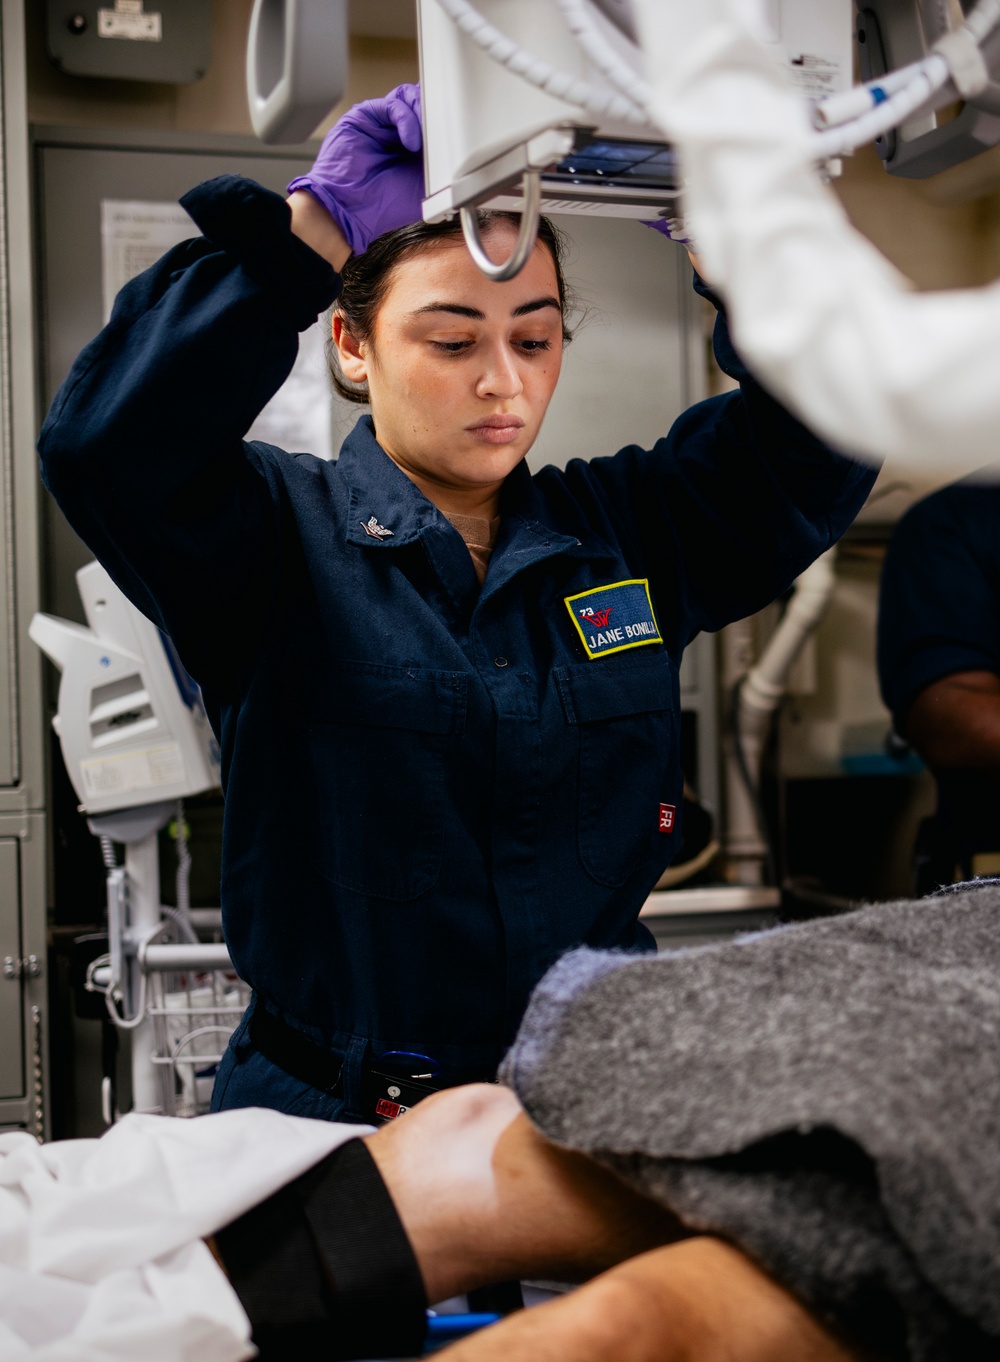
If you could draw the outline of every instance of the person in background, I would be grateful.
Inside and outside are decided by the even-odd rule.
[[[720,313],[715,354],[740,389],[692,407],[651,450],[628,444],[613,456],[530,474],[526,462],[558,380],[570,313],[557,232],[544,220],[531,258],[515,279],[494,284],[470,260],[457,222],[422,224],[419,91],[406,85],[343,116],[286,202],[247,180],[222,176],[182,200],[203,236],[179,246],[121,292],[108,326],[81,354],[55,400],[38,441],[44,479],[72,525],[131,599],[168,634],[201,690],[221,747],[225,808],[221,897],[226,944],[255,997],[221,1064],[212,1101],[217,1109],[256,1105],[334,1120],[371,1118],[370,1090],[383,1079],[438,1087],[492,1076],[513,1038],[531,990],[553,961],[577,945],[652,952],[655,944],[637,914],[680,843],[679,664],[688,641],[770,603],[846,529],[868,494],[875,472],[826,448],[756,384],[735,353]],[[293,365],[298,335],[329,305],[340,386],[370,404],[333,464],[241,438]],[[520,219],[484,214],[483,239],[498,260],[510,253]],[[606,375],[609,402],[630,381],[628,373]]]
[[[934,817],[921,827],[917,850],[917,888],[922,894],[986,868],[994,873],[1000,864],[982,858],[1000,851],[1000,484],[977,478],[947,486],[917,503],[902,517],[892,535],[881,579],[877,652],[880,686],[898,734],[920,755],[936,779],[937,805]]]

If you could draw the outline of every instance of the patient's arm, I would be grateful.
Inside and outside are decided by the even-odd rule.
[[[511,1091],[491,1085],[473,1085],[436,1094],[368,1139],[368,1147],[390,1191],[421,1267],[429,1301],[439,1300],[500,1280],[544,1278],[580,1282],[627,1258],[689,1234],[678,1220],[589,1158],[549,1142],[531,1125]]]
[[[430,1300],[442,1299],[488,1282],[509,1279],[593,1280],[579,1290],[549,1304],[519,1313],[441,1353],[450,1362],[744,1362],[847,1362],[851,1355],[791,1296],[737,1250],[716,1239],[693,1237],[673,1216],[637,1194],[601,1165],[545,1140],[528,1121],[511,1092],[479,1085],[438,1094],[368,1139],[368,1147],[387,1184],[417,1255]]]
[[[914,748],[933,770],[1000,770],[1000,676],[988,670],[967,670],[944,677],[932,683],[919,693],[911,705],[906,718],[907,735]]]
[[[758,1269],[744,1254],[716,1239],[697,1237],[647,1252],[612,1269],[572,1293],[547,1304],[514,1315],[440,1353],[442,1362],[851,1362],[855,1355],[844,1348],[789,1294]]]
[[[365,1140],[369,1158],[359,1143],[350,1143],[220,1232],[214,1247],[253,1322],[254,1340],[264,1353],[292,1327],[319,1328],[328,1356],[370,1356],[376,1337],[393,1357],[418,1346],[425,1300],[437,1301],[498,1280],[537,1278],[588,1282],[572,1295],[514,1316],[443,1353],[453,1362],[846,1362],[849,1356],[796,1301],[739,1252],[716,1239],[692,1235],[670,1212],[641,1196],[599,1163],[546,1140],[529,1122],[512,1093],[492,1085],[477,1085],[437,1094]],[[375,1234],[379,1251],[359,1254]]]

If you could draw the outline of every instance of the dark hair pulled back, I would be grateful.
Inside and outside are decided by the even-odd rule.
[[[334,307],[343,317],[346,328],[356,341],[370,345],[374,333],[376,317],[388,290],[394,269],[408,258],[442,240],[463,239],[460,221],[454,219],[435,224],[415,223],[384,234],[373,241],[362,255],[349,257],[342,270],[342,291]],[[563,323],[563,343],[568,343],[573,337],[567,321],[573,301],[564,279],[563,266],[565,247],[563,235],[544,215],[540,220],[538,239],[548,250],[554,265]],[[367,385],[351,383],[342,373],[335,346],[330,340],[327,351],[331,378],[336,391],[349,402],[364,404],[369,400]],[[484,238],[499,223],[508,223],[518,230],[521,220],[519,214],[496,210],[479,210],[481,234]]]

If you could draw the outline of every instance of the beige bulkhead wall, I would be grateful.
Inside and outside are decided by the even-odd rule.
[[[29,117],[33,123],[49,125],[155,129],[188,132],[252,135],[245,90],[245,51],[253,0],[203,0],[213,5],[212,62],[204,78],[192,84],[176,86],[67,76],[51,64],[45,49],[45,6],[34,0],[26,0],[28,43]],[[356,33],[351,37],[349,86],[346,99],[331,116],[331,123],[346,107],[359,100],[380,95],[401,82],[417,80],[416,42],[411,38],[382,37]],[[374,27],[352,17],[352,28]],[[363,3],[351,8],[361,14]]]

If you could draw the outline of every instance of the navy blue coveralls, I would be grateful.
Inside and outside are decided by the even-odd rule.
[[[256,1051],[241,1025],[215,1085],[217,1105],[261,1104],[331,1118],[356,1112],[361,1056],[398,1048],[430,1054],[453,1076],[491,1073],[512,1038],[534,983],[561,953],[576,945],[652,950],[636,912],[679,844],[678,666],[689,639],[763,607],[843,532],[868,494],[874,474],[825,448],[748,377],[719,322],[716,351],[742,390],[694,406],[651,451],[629,445],[614,456],[530,475],[522,463],[503,486],[500,533],[482,590],[460,534],[379,448],[371,420],[362,418],[333,463],[240,439],[293,366],[298,335],[337,295],[337,275],[291,233],[283,200],[247,181],[228,176],[199,187],[182,201],[205,236],[179,246],[120,293],[109,325],[80,355],[54,403],[39,440],[44,478],[71,523],[133,601],[168,633],[202,689],[222,749],[225,798],[222,895],[226,941],[259,1006],[346,1059],[342,1098],[291,1080]]]

